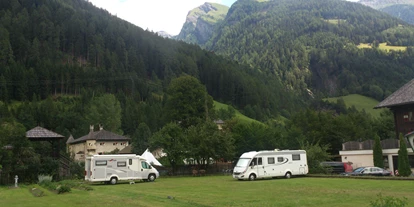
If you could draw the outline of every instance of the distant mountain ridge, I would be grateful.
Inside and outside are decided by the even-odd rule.
[[[315,93],[320,93],[326,96],[336,96],[351,93],[360,93],[380,100],[391,91],[395,90],[403,83],[414,77],[414,72],[410,65],[414,63],[411,57],[411,48],[404,56],[397,53],[388,53],[367,49],[363,50],[356,47],[361,43],[376,44],[384,42],[391,46],[414,46],[414,28],[406,23],[381,12],[354,2],[331,0],[289,0],[267,1],[239,0],[233,4],[224,20],[214,31],[212,37],[203,47],[218,54],[227,56],[237,61],[248,64],[267,75],[281,80],[287,89],[293,90],[306,96],[309,90]],[[391,65],[390,59],[394,60]]]
[[[214,3],[208,3],[208,2],[196,8],[195,8],[188,13],[186,20],[179,34],[174,38],[190,43],[204,44],[210,38],[215,25],[224,19],[228,11],[228,7],[220,4]]]
[[[394,5],[399,4],[414,4],[414,0],[360,0],[357,2],[367,6],[371,7],[375,9],[379,9]]]
[[[395,5],[390,6],[380,9],[380,10],[389,14],[400,19],[413,25],[414,25],[414,5],[400,4]]]

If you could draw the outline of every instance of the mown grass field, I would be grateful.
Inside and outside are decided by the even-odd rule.
[[[351,94],[346,96],[329,98],[325,99],[327,101],[336,103],[337,99],[341,98],[344,100],[346,107],[350,107],[355,106],[356,109],[361,111],[364,110],[368,113],[372,115],[374,117],[380,117],[380,113],[389,109],[374,109],[374,108],[379,102],[376,100],[369,97],[364,96],[357,94]]]
[[[401,51],[405,51],[407,47],[405,46],[388,46],[387,43],[380,43],[378,48],[382,50],[388,51],[392,50],[396,50],[396,51],[400,50]],[[366,43],[362,43],[358,45],[358,48],[372,48],[372,46],[370,44]]]
[[[92,184],[94,191],[85,191],[73,189],[71,193],[57,194],[49,192],[44,197],[34,197],[29,191],[30,186],[22,186],[17,189],[10,189],[6,187],[0,187],[0,206],[25,206],[56,206],[60,207],[69,206],[73,207],[80,206],[84,207],[105,206],[120,206],[124,207],[133,206],[149,206],[153,207],[162,206],[192,207],[223,206],[248,206],[317,207],[341,207],[370,206],[370,202],[378,199],[378,195],[389,196],[400,199],[407,198],[408,206],[414,206],[414,198],[413,194],[414,188],[413,181],[389,180],[373,180],[345,178],[319,178],[301,177],[289,179],[277,179],[250,181],[235,181],[230,175],[222,176],[188,177],[161,178],[151,183],[142,182],[131,185],[125,182],[115,185]]]
[[[236,119],[240,120],[241,122],[248,123],[254,122],[258,123],[262,123],[254,119],[248,117],[242,114],[237,110],[236,111]],[[215,101],[214,102],[214,106],[215,110],[223,109],[227,110],[228,106],[228,105]]]

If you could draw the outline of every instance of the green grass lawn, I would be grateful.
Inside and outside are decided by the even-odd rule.
[[[376,180],[341,178],[319,178],[301,177],[289,179],[277,179],[250,181],[238,181],[229,176],[206,176],[204,177],[184,177],[162,178],[158,179],[154,182],[141,182],[131,185],[125,182],[114,185],[92,184],[94,191],[85,191],[74,189],[70,193],[56,194],[49,192],[43,197],[34,197],[29,191],[30,186],[22,186],[17,189],[10,189],[6,187],[0,187],[0,206],[59,206],[92,206],[120,206],[124,207],[133,206],[169,206],[190,207],[198,206],[202,207],[211,206],[285,206],[298,207],[302,206],[311,207],[339,207],[370,206],[370,201],[377,200],[379,194],[401,199],[404,197],[408,199],[408,206],[414,204],[413,190],[414,186],[412,181],[391,180]]]
[[[337,99],[341,98],[344,100],[347,107],[355,106],[356,109],[362,111],[363,109],[374,117],[380,117],[380,113],[387,109],[372,109],[379,103],[377,100],[364,96],[357,94],[353,94],[345,96],[323,99],[325,100],[336,103]]]
[[[262,123],[254,119],[248,117],[242,114],[237,110],[236,111],[236,119],[237,119],[242,122],[247,123],[255,122],[258,123]],[[214,106],[215,110],[223,109],[227,110],[228,106],[227,104],[219,103],[221,102],[214,101]]]
[[[396,50],[405,51],[407,47],[405,46],[390,46],[386,44],[388,43],[380,43],[378,48],[382,50],[388,51],[392,50]],[[371,44],[365,43],[360,43],[357,47],[361,49],[362,48],[372,48]]]

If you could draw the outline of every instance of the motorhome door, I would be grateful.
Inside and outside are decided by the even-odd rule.
[[[264,174],[264,170],[263,166],[262,157],[255,157],[257,158],[253,158],[251,163],[250,166],[257,175],[257,177],[265,175]]]
[[[106,177],[106,170],[108,166],[108,161],[106,160],[94,160],[95,163],[92,163],[95,165],[94,169],[92,173],[92,177],[95,179],[105,179]]]
[[[141,175],[143,179],[149,178],[148,177],[148,176],[152,167],[147,162],[143,161],[141,161]]]
[[[139,173],[139,161],[138,159],[134,159],[130,158],[129,160],[128,158],[128,177],[138,177]]]

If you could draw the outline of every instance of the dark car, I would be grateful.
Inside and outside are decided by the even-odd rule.
[[[391,174],[391,172],[382,168],[376,167],[358,167],[360,168],[356,168],[354,171],[346,173],[342,173],[342,175],[349,176],[390,176]]]
[[[336,174],[345,173],[345,167],[344,163],[340,162],[331,161],[327,161],[325,162],[321,162],[321,165],[329,172],[333,174]]]

